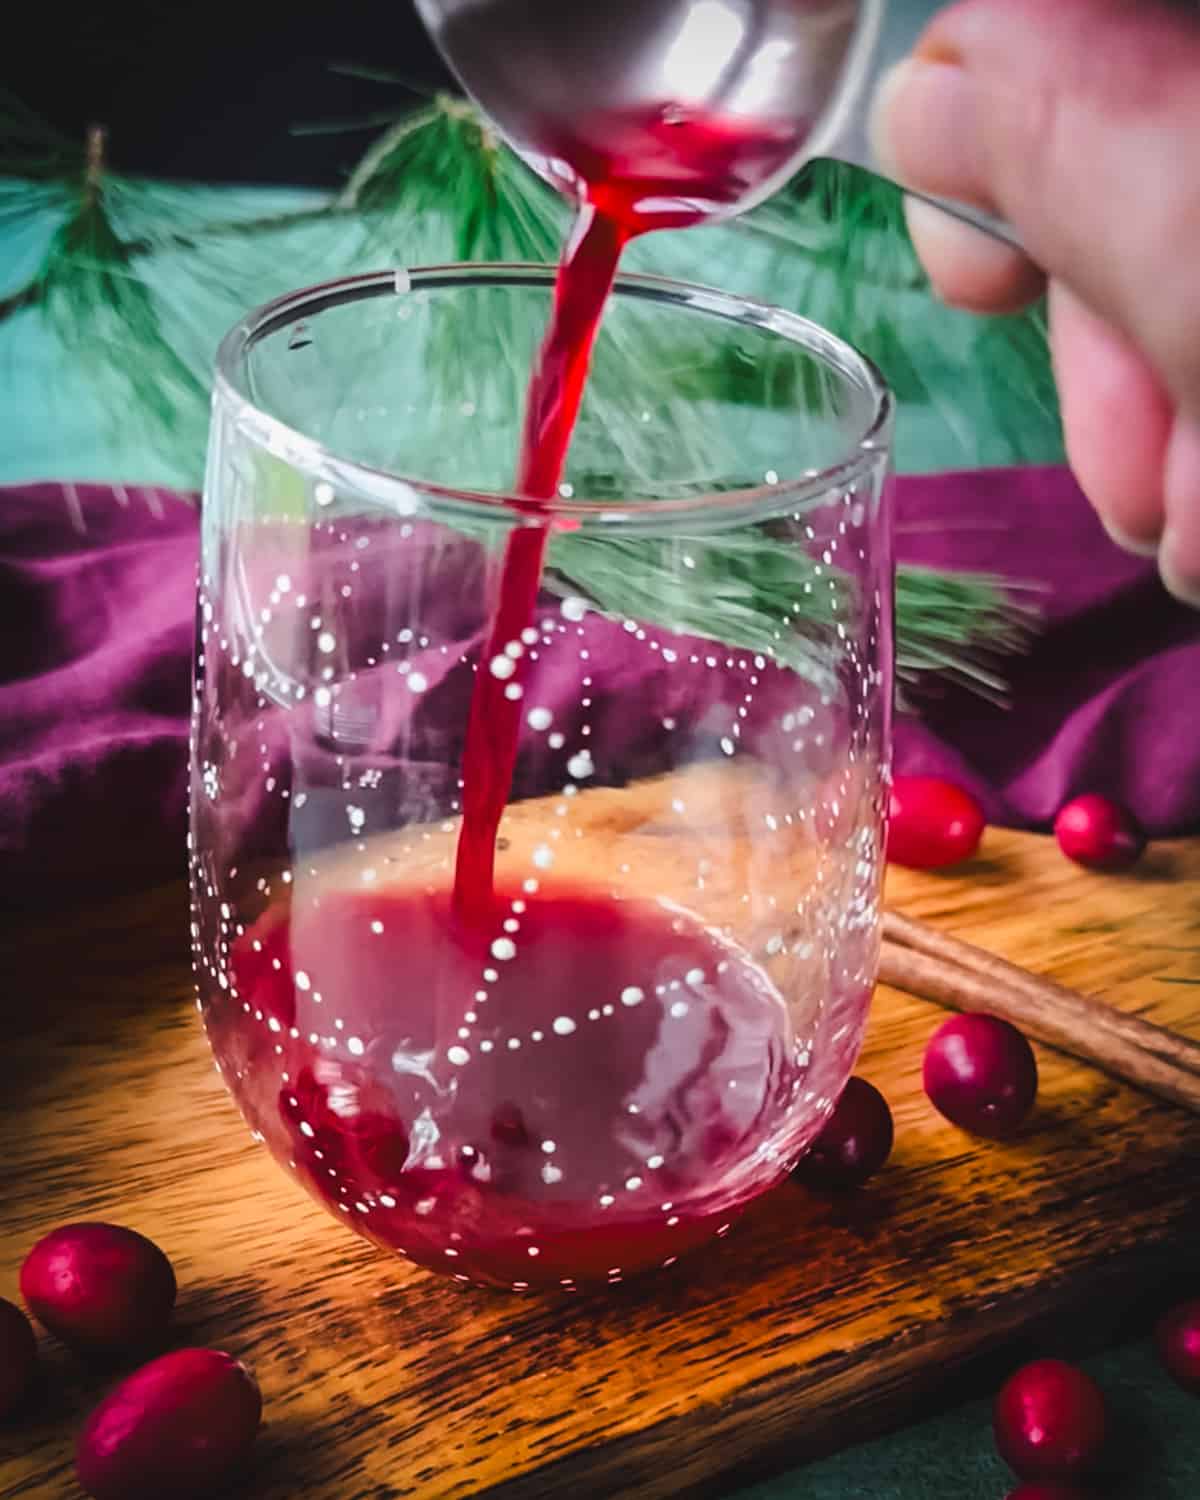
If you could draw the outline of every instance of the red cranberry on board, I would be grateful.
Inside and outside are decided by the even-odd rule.
[[[1146,846],[1146,837],[1129,812],[1106,798],[1093,793],[1076,798],[1064,805],[1055,819],[1054,831],[1061,850],[1068,857],[1086,868],[1103,871],[1126,869],[1139,859]]]
[[[5,1299],[0,1298],[0,1420],[15,1407],[30,1387],[37,1364],[37,1350],[35,1334],[29,1321],[21,1309]]]
[[[1011,1137],[1022,1126],[1035,1101],[1038,1084],[1037,1062],[1029,1042],[1018,1029],[1000,1018],[981,1014],[953,1015],[938,1028],[927,1045],[923,1069],[924,1090],[932,1103],[948,1120],[974,1135],[1000,1140]]]
[[[83,1354],[112,1355],[134,1350],[161,1333],[170,1318],[176,1295],[176,1279],[169,1259],[152,1241],[128,1228],[107,1223],[87,1222],[64,1225],[43,1237],[29,1253],[20,1271],[20,1289],[31,1314],[63,1342]]]
[[[1030,1480],[1074,1480],[1093,1471],[1101,1458],[1107,1434],[1106,1400],[1097,1384],[1079,1368],[1057,1359],[1044,1359],[1022,1367],[1007,1381],[996,1398],[992,1420],[998,1453],[1020,1478]]]
[[[1088,1500],[1083,1491],[1072,1485],[1052,1481],[1044,1482],[1037,1481],[1021,1485],[1007,1495],[1007,1500]]]
[[[880,1170],[889,1157],[894,1139],[893,1119],[887,1102],[876,1088],[863,1078],[855,1076],[849,1080],[832,1114],[807,1154],[796,1167],[794,1177],[808,1185],[826,1188],[856,1187]]]
[[[260,1391],[250,1371],[226,1353],[189,1347],[160,1357],[129,1375],[92,1411],[79,1436],[76,1448],[76,1472],[81,1487],[95,1500],[184,1500],[213,1497],[226,1493],[224,1482],[248,1455],[259,1427],[262,1405]]]
[[[1200,1300],[1193,1300],[1176,1307],[1162,1318],[1156,1329],[1155,1342],[1161,1362],[1178,1384],[1191,1393],[1200,1395]]]
[[[952,783],[938,778],[922,776],[895,776],[891,788],[887,828],[886,857],[889,863],[917,869],[943,868],[968,859],[976,853],[985,827],[985,818],[981,806],[969,793]]]

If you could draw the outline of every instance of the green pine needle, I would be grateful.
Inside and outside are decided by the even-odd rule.
[[[908,236],[900,189],[859,168],[835,161],[817,161],[771,201],[736,225],[736,232],[771,245],[774,259],[765,272],[770,299],[803,313],[844,337],[878,365],[902,407],[913,413],[926,412],[941,433],[942,466],[1064,461],[1064,453],[1042,305],[1014,316],[982,318],[935,304]],[[900,431],[901,458],[906,432]]]
[[[567,219],[564,207],[482,123],[472,108],[446,95],[398,123],[370,149],[348,183],[339,201],[359,212],[368,228],[371,248],[413,265],[448,259],[458,262],[516,260],[554,263]]]
[[[96,380],[117,404],[123,421],[143,419],[157,435],[168,442],[176,440],[180,406],[206,402],[206,383],[202,375],[186,365],[164,333],[155,297],[133,267],[129,248],[112,223],[97,138],[79,184],[77,203],[57,230],[34,280],[42,312],[64,349],[95,373]]]

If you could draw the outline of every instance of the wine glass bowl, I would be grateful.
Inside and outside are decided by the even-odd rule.
[[[666,1265],[730,1225],[744,1206],[781,1179],[819,1131],[855,1062],[875,971],[891,681],[889,398],[874,369],[842,343],[805,320],[717,292],[634,276],[618,279],[559,497],[537,513],[504,489],[518,443],[522,381],[553,293],[553,271],[528,267],[448,267],[361,277],[295,294],[247,317],[221,347],[204,508],[192,762],[191,878],[199,1003],[220,1071],[255,1135],[333,1216],[389,1250],[464,1281],[571,1289]],[[486,671],[520,710],[517,758],[483,913],[465,923],[452,890],[462,831],[464,756],[474,681]],[[549,527],[547,560],[530,625],[494,656],[485,651],[503,547],[516,528]]]

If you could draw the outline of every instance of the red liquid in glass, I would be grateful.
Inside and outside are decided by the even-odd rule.
[[[369,1236],[429,1266],[466,1278],[518,1286],[615,1278],[670,1259],[721,1229],[733,1212],[764,1186],[764,1162],[753,1151],[777,1127],[802,1074],[792,1065],[784,1003],[760,971],[692,918],[654,902],[608,901],[584,890],[497,892],[506,921],[478,940],[465,933],[447,891],[330,889],[266,914],[233,948],[232,967],[236,991],[261,1011],[264,1023],[223,1038],[222,1054],[239,1070],[288,1075],[276,1098],[261,1104],[283,1118],[288,1153],[311,1192]],[[252,1118],[278,1150],[278,1124]]]

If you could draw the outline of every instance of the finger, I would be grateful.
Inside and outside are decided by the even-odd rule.
[[[1050,336],[1068,456],[1076,476],[1113,538],[1126,549],[1146,556],[1155,554],[1164,522],[1163,475],[1174,416],[1173,403],[1147,362],[1127,340],[1059,283],[1050,284]]]
[[[1031,260],[1012,247],[924,201],[910,197],[905,200],[906,221],[914,247],[939,297],[950,305],[977,312],[997,313],[1017,311],[1036,299],[1044,289],[1044,276]]]
[[[890,178],[935,196],[949,197],[994,212],[995,203],[986,165],[981,155],[981,129],[978,119],[979,91],[975,81],[962,66],[917,56],[900,61],[882,76],[870,108],[868,128],[874,155]]]
[[[1200,419],[1200,284],[1195,247],[1200,237],[1200,7],[1145,0],[961,0],[936,16],[914,56],[886,79],[875,107],[876,145],[900,181],[920,191],[974,202],[1012,223],[1035,260],[1146,350],[1178,402]]]
[[[1200,424],[1181,416],[1177,421],[1171,438],[1166,468],[1165,500],[1166,524],[1160,549],[1160,570],[1166,587],[1180,599],[1196,608],[1200,608]]]

